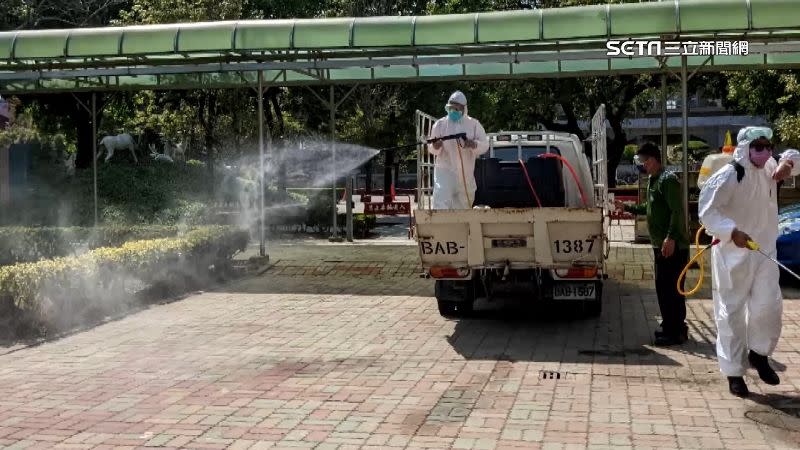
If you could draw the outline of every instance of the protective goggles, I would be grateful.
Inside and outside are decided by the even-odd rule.
[[[751,127],[745,130],[744,139],[749,142],[762,137],[772,141],[773,133],[772,129],[765,127]]]
[[[464,108],[460,106],[456,106],[451,104],[446,104],[445,107],[445,111],[447,112],[456,111],[463,112]]]

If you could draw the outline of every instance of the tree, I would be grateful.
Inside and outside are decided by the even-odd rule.
[[[119,23],[124,24],[151,24],[185,22],[196,22],[214,20],[233,20],[241,18],[243,6],[242,0],[133,0],[129,9],[121,11]]]
[[[0,6],[0,29],[35,29],[58,28],[69,28],[89,26],[101,26],[106,25],[119,14],[120,10],[130,3],[130,0],[5,0]]]
[[[30,29],[65,28],[107,25],[129,1],[125,0],[6,0],[0,4],[0,29]],[[90,106],[91,94],[80,93],[75,95],[65,94],[33,95],[20,95],[21,100],[37,112],[35,119],[39,128],[53,132],[63,132],[70,140],[77,141],[78,152],[76,162],[77,168],[86,168],[91,166],[92,132],[91,115],[89,111],[80,105]],[[101,122],[105,95],[98,95],[97,119]]]
[[[756,70],[732,73],[728,74],[729,85],[727,101],[739,111],[754,115],[763,114],[775,124],[776,138],[785,145],[793,147],[800,147],[800,79],[798,79],[798,71],[788,70]]]

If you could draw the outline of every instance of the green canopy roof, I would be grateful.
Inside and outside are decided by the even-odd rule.
[[[714,70],[765,67],[795,67],[800,61],[800,3],[796,0],[678,0],[531,10],[431,16],[235,21],[79,29],[0,31],[0,92],[229,87],[254,84],[260,69],[268,82],[285,85],[304,84],[403,81],[450,79],[497,79],[650,72],[680,66],[680,57],[660,61],[652,56],[608,57],[606,40],[647,39],[709,41],[749,41],[749,55],[688,56],[689,69]]]

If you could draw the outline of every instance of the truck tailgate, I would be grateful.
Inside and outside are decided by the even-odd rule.
[[[603,266],[606,243],[602,208],[554,208],[443,210],[415,210],[416,232],[422,265],[425,270],[435,266],[462,268],[504,268],[507,264],[512,268],[565,268],[575,265]]]

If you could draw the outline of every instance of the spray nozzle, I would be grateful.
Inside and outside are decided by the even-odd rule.
[[[747,243],[747,247],[752,250],[756,251],[760,249],[759,245],[756,242],[752,241],[748,241]]]
[[[431,139],[426,142],[430,143],[455,139],[459,139],[466,140],[467,136],[466,133],[456,133],[458,134],[454,134],[440,137]]]

